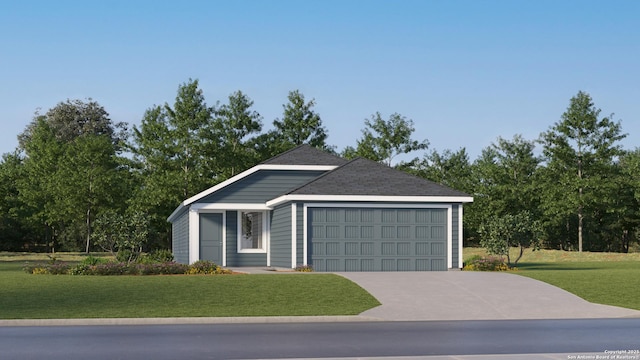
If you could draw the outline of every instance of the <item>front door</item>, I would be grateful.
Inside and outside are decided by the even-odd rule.
[[[222,242],[223,220],[223,215],[220,213],[200,213],[200,260],[208,260],[222,266]]]

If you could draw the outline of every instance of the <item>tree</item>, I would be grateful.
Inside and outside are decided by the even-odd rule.
[[[308,144],[314,147],[327,150],[332,150],[326,143],[327,136],[327,130],[323,125],[320,115],[313,110],[316,103],[314,98],[305,103],[305,97],[299,90],[289,91],[288,98],[288,103],[283,105],[284,112],[282,120],[276,118],[273,122],[274,129],[255,138],[254,146],[261,160],[263,160],[302,144]]]
[[[493,216],[485,223],[480,228],[481,246],[485,247],[489,253],[502,256],[506,256],[508,265],[511,265],[511,259],[509,250],[513,247],[517,247],[519,251],[517,257],[513,263],[517,264],[522,257],[525,249],[531,247],[535,250],[539,249],[541,243],[540,238],[542,234],[542,228],[540,222],[534,219],[529,211],[524,211],[516,214],[508,214],[501,216]]]
[[[15,153],[8,153],[3,155],[0,164],[0,251],[17,251],[24,250],[26,246],[33,245],[32,242],[36,236],[34,229],[30,227],[27,221],[29,215],[24,204],[20,199],[17,183],[24,175],[24,167],[23,160],[19,154]]]
[[[253,102],[249,97],[240,91],[236,91],[228,97],[228,103],[221,106],[216,113],[215,131],[219,133],[221,148],[218,154],[211,154],[210,156],[218,156],[221,161],[217,174],[220,180],[227,179],[248,168],[257,162],[257,155],[252,147],[255,142],[255,137],[250,137],[260,132],[262,128],[262,118],[258,112],[251,110]]]
[[[104,251],[108,251],[114,255],[119,261],[125,261],[128,263],[138,259],[148,241],[149,229],[149,219],[145,214],[138,212],[123,214],[113,211],[107,211],[100,214],[95,223],[95,230],[92,234],[92,238],[97,245],[101,247]]]
[[[24,148],[27,143],[31,140],[32,133],[38,125],[37,119],[41,117],[45,119],[55,138],[63,143],[67,143],[72,141],[79,136],[90,134],[101,136],[107,136],[115,146],[119,146],[126,138],[126,124],[121,122],[115,123],[112,122],[106,110],[98,103],[89,98],[86,102],[78,99],[61,102],[52,108],[43,115],[36,113],[34,120],[27,127],[23,133],[18,136],[20,148]]]
[[[212,164],[214,160],[204,156],[205,150],[211,150],[209,147],[218,145],[216,140],[209,137],[216,132],[211,129],[214,127],[213,116],[215,109],[207,106],[202,90],[198,87],[198,80],[190,80],[180,86],[173,107],[165,103],[164,108],[168,122],[171,127],[170,131],[175,160],[179,166],[181,172],[180,177],[182,194],[182,198],[187,198],[205,189],[215,177]]]
[[[457,151],[445,150],[440,153],[434,150],[424,155],[422,159],[411,166],[406,166],[412,164],[399,164],[398,169],[405,170],[418,176],[469,194],[473,194],[477,184],[473,166],[470,162],[468,155],[465,148],[462,148]],[[465,241],[475,241],[479,222],[477,218],[476,202],[465,205],[464,228],[464,237]]]
[[[129,192],[126,186],[128,173],[127,169],[119,168],[117,157],[113,145],[108,137],[93,135],[84,135],[78,137],[66,147],[64,155],[59,159],[59,168],[55,175],[56,190],[60,197],[56,205],[60,218],[72,223],[84,218],[85,228],[85,252],[90,253],[90,245],[92,222],[98,212],[102,210],[117,208],[126,202],[125,195]]]
[[[541,160],[534,155],[535,142],[526,140],[520,135],[515,135],[512,140],[507,140],[500,137],[488,147],[484,148],[480,156],[475,163],[475,176],[477,180],[476,199],[482,206],[487,214],[497,215],[514,214],[527,210],[534,212],[533,217],[537,217],[535,212],[538,207],[539,196],[536,187],[536,174]]]
[[[96,209],[114,206],[116,202],[112,193],[120,184],[127,183],[121,177],[117,177],[119,164],[116,158],[121,146],[126,127],[122,124],[113,124],[107,112],[97,103],[89,99],[88,103],[78,100],[60,103],[43,115],[38,114],[19,137],[21,150],[24,155],[25,175],[18,183],[20,198],[31,210],[31,221],[45,225],[45,241],[53,246],[60,239],[68,250],[76,250],[83,241],[88,252],[92,218]],[[113,193],[123,196],[129,192],[121,189]],[[116,134],[119,127],[121,134]]]
[[[418,141],[410,138],[415,130],[413,121],[397,113],[391,114],[388,120],[383,120],[380,113],[376,112],[370,119],[365,120],[365,129],[362,130],[363,137],[357,141],[357,146],[355,149],[348,147],[342,152],[344,156],[350,158],[357,156],[361,156],[376,161],[384,163],[391,167],[394,158],[399,155],[427,149],[429,144],[427,140]],[[417,158],[412,161],[417,163]]]
[[[600,117],[601,110],[596,108],[589,94],[581,91],[571,99],[569,106],[558,121],[546,132],[542,133],[540,141],[543,145],[543,152],[546,162],[546,181],[545,188],[550,190],[545,200],[545,216],[564,220],[569,228],[572,216],[577,217],[577,228],[578,250],[582,252],[585,221],[593,207],[605,197],[607,175],[612,169],[614,160],[623,153],[619,141],[627,135],[622,134],[620,122],[611,121],[612,115],[608,117]]]
[[[223,160],[220,156],[220,142],[221,136],[213,116],[215,109],[207,105],[202,91],[198,86],[198,80],[191,80],[180,85],[173,105],[153,106],[146,111],[139,127],[134,126],[131,149],[135,163],[138,187],[130,202],[131,209],[149,215],[151,223],[151,230],[159,247],[168,248],[170,239],[170,226],[166,220],[177,204],[219,182],[218,173]]]

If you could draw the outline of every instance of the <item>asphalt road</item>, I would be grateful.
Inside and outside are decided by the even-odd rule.
[[[640,350],[640,319],[630,319],[455,321],[407,322],[310,323],[181,325],[0,327],[0,358],[5,359],[246,359],[385,357],[441,355],[490,354],[596,353],[615,350]]]

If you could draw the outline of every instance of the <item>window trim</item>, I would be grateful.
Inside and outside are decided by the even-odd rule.
[[[267,253],[268,231],[268,211],[262,210],[260,209],[252,210],[246,209],[248,210],[237,210],[237,253]],[[242,248],[242,223],[243,213],[249,213],[251,212],[258,213],[262,213],[262,239],[261,248],[250,249]]]

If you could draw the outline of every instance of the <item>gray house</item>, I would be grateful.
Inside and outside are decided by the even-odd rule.
[[[473,201],[469,195],[363,158],[350,161],[303,144],[268,160],[184,201],[167,220],[172,223],[173,251],[176,260],[185,264],[207,259],[227,267],[251,266],[285,268],[294,268],[299,265],[311,265],[315,271],[440,271],[462,267],[462,226],[463,204]]]

